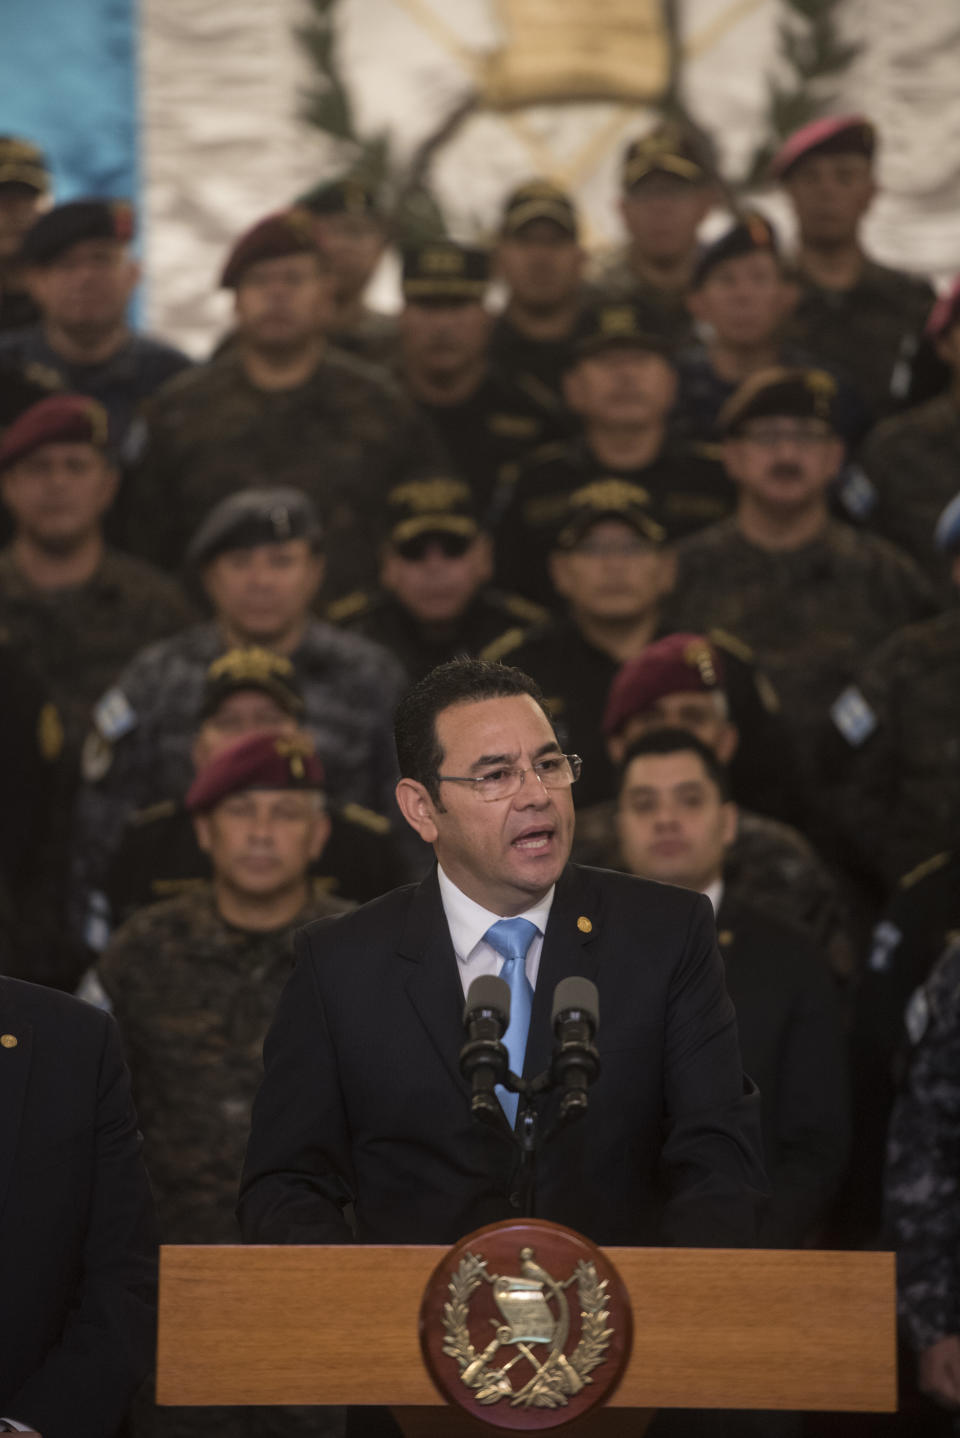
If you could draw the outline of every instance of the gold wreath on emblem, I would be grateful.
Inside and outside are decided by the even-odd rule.
[[[507,1398],[511,1407],[557,1408],[565,1405],[590,1382],[589,1373],[604,1362],[614,1330],[608,1327],[607,1280],[600,1280],[594,1264],[580,1259],[567,1281],[558,1282],[536,1262],[533,1248],[521,1249],[520,1276],[490,1274],[483,1258],[469,1252],[461,1261],[448,1284],[449,1299],[443,1307],[444,1340],[443,1353],[458,1362],[461,1382],[474,1391],[477,1401],[488,1406]],[[502,1321],[490,1320],[495,1332],[489,1343],[478,1352],[471,1339],[469,1325],[470,1298],[483,1281],[489,1283]],[[570,1309],[565,1291],[576,1281],[580,1310],[580,1340],[568,1359],[564,1352],[570,1328]],[[508,1375],[523,1359],[533,1371],[517,1389]],[[538,1344],[545,1352],[542,1362],[535,1354]],[[517,1351],[504,1361],[510,1348]]]

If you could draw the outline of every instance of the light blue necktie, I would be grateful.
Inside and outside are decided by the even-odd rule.
[[[509,1025],[503,1039],[508,1052],[511,1070],[518,1076],[522,1074],[533,1000],[533,990],[525,972],[525,961],[528,949],[538,932],[537,926],[529,920],[520,917],[498,921],[487,930],[483,938],[504,960],[499,976],[508,984],[511,994],[511,1008]],[[497,1085],[498,1098],[512,1127],[516,1123],[519,1095]]]

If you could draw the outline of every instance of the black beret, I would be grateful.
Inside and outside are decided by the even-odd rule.
[[[132,240],[134,233],[134,211],[126,200],[84,199],[57,206],[40,216],[27,233],[22,244],[20,258],[28,265],[42,266],[50,264],[75,244],[93,240],[112,240],[126,244]]]
[[[298,197],[294,204],[318,216],[346,214],[380,219],[381,214],[376,192],[370,184],[358,177],[344,176],[333,180],[322,181]]]
[[[766,252],[777,258],[779,254],[776,233],[770,221],[758,214],[750,213],[702,251],[695,268],[691,284],[692,289],[700,288],[714,269],[726,261],[757,252]]]
[[[296,487],[279,487],[241,489],[227,497],[212,509],[193,536],[187,551],[187,563],[195,568],[203,566],[224,552],[297,539],[320,540],[321,528],[316,512],[308,496]]]

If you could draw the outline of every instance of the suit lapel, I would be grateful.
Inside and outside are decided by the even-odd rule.
[[[552,1054],[553,1038],[551,1019],[554,990],[562,979],[577,975],[596,981],[597,955],[596,939],[600,930],[601,912],[595,889],[583,870],[568,865],[558,882],[548,921],[541,955],[524,1066],[524,1077],[532,1078],[548,1066]]]
[[[464,998],[457,964],[434,870],[415,890],[399,945],[399,952],[407,962],[404,982],[407,994],[430,1039],[455,1082],[468,1095],[468,1089],[459,1071],[459,1053],[465,1039],[462,1021]]]
[[[2,1213],[12,1174],[25,1101],[32,1053],[33,1032],[31,1026],[18,1018],[16,1008],[10,1001],[9,988],[0,977],[0,1215]],[[8,1035],[16,1039],[16,1045],[8,1047],[2,1043],[2,1037]]]

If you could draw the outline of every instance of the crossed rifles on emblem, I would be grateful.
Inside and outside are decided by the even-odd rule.
[[[613,1331],[607,1327],[606,1280],[599,1280],[594,1264],[580,1260],[568,1280],[559,1283],[535,1261],[534,1249],[525,1246],[520,1253],[521,1277],[489,1274],[485,1260],[470,1253],[461,1261],[449,1284],[450,1298],[444,1308],[444,1353],[458,1362],[461,1382],[475,1391],[476,1401],[489,1405],[508,1397],[511,1407],[563,1407],[592,1380],[586,1375],[604,1361]],[[469,1298],[484,1280],[492,1286],[494,1300],[505,1322],[490,1319],[496,1330],[492,1339],[479,1354],[470,1339],[468,1324]],[[570,1333],[570,1307],[564,1290],[577,1282],[581,1323],[580,1341],[568,1359],[564,1351]],[[515,1391],[506,1374],[524,1358],[535,1371],[521,1389]],[[519,1351],[505,1363],[491,1367],[496,1352],[511,1344]],[[550,1345],[543,1363],[539,1361],[531,1348],[537,1344]],[[550,1299],[556,1304],[556,1317],[551,1310]]]

